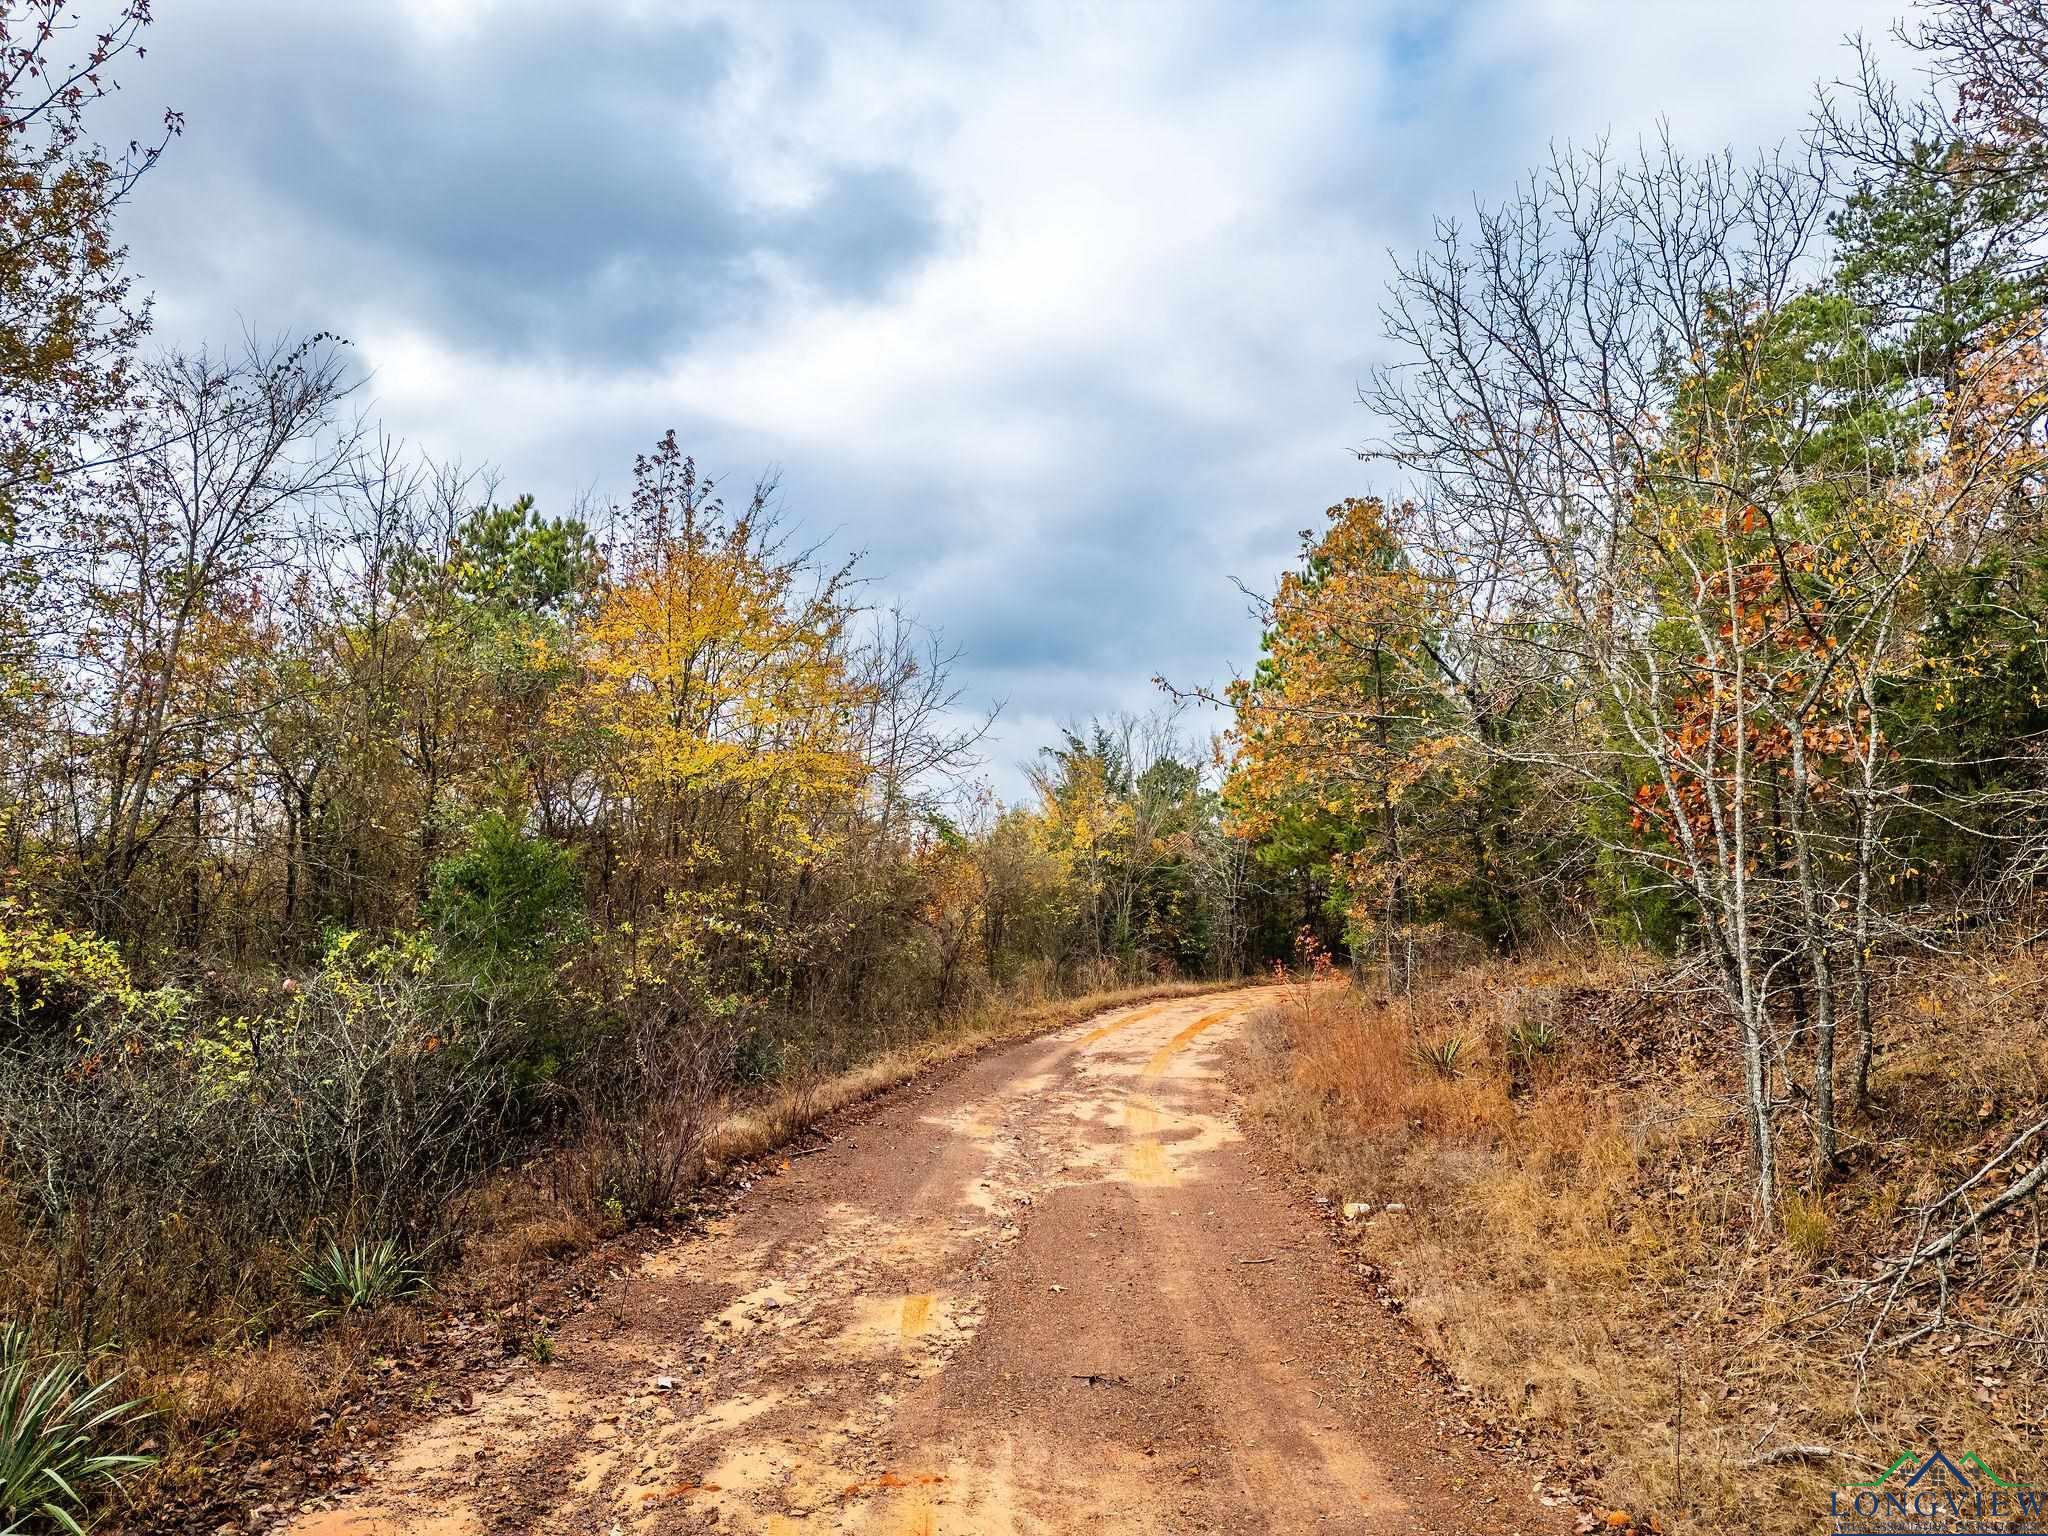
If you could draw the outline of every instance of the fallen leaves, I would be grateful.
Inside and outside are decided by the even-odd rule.
[[[1642,1536],[1663,1536],[1663,1528],[1657,1516],[1649,1516],[1640,1521],[1623,1509],[1594,1509],[1580,1514],[1574,1529],[1583,1536],[1588,1536],[1592,1533],[1638,1533]]]

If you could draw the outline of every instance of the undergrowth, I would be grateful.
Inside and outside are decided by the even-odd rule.
[[[2048,1402],[2048,1293],[2037,1214],[2021,1206],[1975,1235],[1944,1272],[1915,1271],[1886,1306],[1883,1260],[1913,1250],[1923,1211],[2042,1114],[2048,1075],[2048,958],[1990,952],[1932,975],[1900,978],[1884,1001],[1874,1112],[1855,1121],[1844,1171],[1822,1191],[1794,1157],[1783,1205],[1767,1231],[1749,1205],[1733,1069],[1714,1019],[1674,980],[1629,957],[1470,966],[1393,999],[1361,986],[1307,991],[1257,1017],[1248,1041],[1254,1114],[1292,1150],[1327,1198],[1378,1210],[1353,1231],[1431,1347],[1484,1395],[1500,1420],[1544,1429],[1604,1505],[1670,1530],[1789,1533],[1819,1528],[1834,1486],[1879,1475],[1905,1450],[1974,1451],[2010,1482],[2038,1480]],[[1459,1040],[1455,1073],[1440,1047]]]

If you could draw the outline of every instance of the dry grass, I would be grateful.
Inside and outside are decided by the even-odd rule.
[[[1909,1446],[1976,1450],[2008,1479],[2039,1482],[2048,1404],[2048,1305],[2030,1212],[2022,1211],[1954,1271],[1944,1327],[1901,1350],[1882,1346],[1935,1316],[1934,1281],[1904,1300],[1860,1374],[1857,1361],[1878,1315],[1875,1302],[1836,1306],[1870,1276],[1875,1258],[1911,1247],[1919,1208],[1983,1161],[2048,1101],[2048,959],[1990,955],[1898,988],[1886,1011],[1878,1113],[1857,1127],[1851,1175],[1823,1195],[1790,1194],[1774,1236],[1755,1235],[1728,1062],[1695,1006],[1667,998],[1614,1023],[1648,980],[1640,964],[1612,957],[1547,967],[1480,966],[1444,978],[1411,1001],[1335,992],[1263,1014],[1250,1036],[1255,1109],[1333,1201],[1403,1202],[1411,1214],[1370,1217],[1358,1237],[1434,1350],[1488,1397],[1498,1416],[1548,1428],[1607,1506],[1660,1515],[1665,1530],[1791,1533],[1819,1528],[1832,1486],[1877,1474]],[[1459,1077],[1426,1070],[1418,1046],[1454,1033],[1467,1042]],[[1557,1021],[1556,1043],[1540,1054],[1516,1049],[1516,1022],[1538,1013]],[[1826,1461],[1755,1463],[1756,1457],[1790,1444],[1830,1446]],[[1787,1189],[1805,1177],[1794,1131]],[[1676,1432],[1682,1382],[1683,1448]]]
[[[158,1392],[178,1404],[178,1428],[190,1436],[230,1431],[254,1442],[268,1444],[305,1433],[319,1413],[331,1411],[354,1383],[359,1339],[339,1335],[311,1342],[273,1342],[259,1347],[227,1353],[189,1368],[168,1392]]]
[[[468,1233],[461,1255],[461,1274],[472,1284],[485,1276],[510,1283],[516,1288],[526,1273],[589,1249],[600,1235],[587,1215],[559,1199],[537,1169],[530,1170],[485,1180],[471,1193],[460,1209],[460,1224]]]

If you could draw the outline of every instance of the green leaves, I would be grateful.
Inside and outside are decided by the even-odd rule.
[[[2048,215],[2048,188],[2023,177],[1970,170],[1972,151],[1969,145],[1919,142],[1898,163],[1859,181],[1829,222],[1840,253],[1837,283],[1871,318],[1897,376],[1952,382],[1962,357],[1985,331],[2043,301],[2042,274],[2029,271],[2029,236]]]
[[[543,837],[531,836],[507,816],[492,811],[473,825],[467,849],[433,866],[425,914],[446,939],[451,954],[497,966],[542,960],[557,942],[580,929],[582,880],[573,852]]]
[[[311,1315],[315,1322],[355,1311],[373,1310],[389,1303],[417,1298],[429,1289],[419,1256],[408,1253],[391,1237],[372,1243],[360,1238],[345,1248],[337,1239],[303,1262],[297,1275],[301,1288],[326,1304]]]
[[[68,1029],[86,1033],[96,1023],[176,1011],[179,998],[169,988],[151,992],[137,987],[116,945],[98,934],[77,932],[53,922],[46,913],[10,898],[0,900],[0,1022],[14,1038],[27,1034],[49,1035]]]
[[[1466,1042],[1462,1036],[1451,1035],[1438,1039],[1419,1042],[1414,1050],[1418,1064],[1438,1076],[1447,1080],[1462,1077],[1468,1055]]]
[[[24,1328],[11,1324],[0,1328],[0,1522],[0,1536],[13,1536],[45,1524],[82,1535],[88,1497],[153,1462],[153,1458],[114,1450],[146,1415],[142,1402],[118,1398],[119,1375],[93,1382],[85,1362],[71,1355],[35,1356]]]
[[[439,558],[420,552],[410,555],[399,572],[400,587],[410,595],[440,585],[460,603],[494,617],[565,617],[577,611],[594,591],[603,563],[587,526],[574,519],[544,517],[537,512],[533,496],[524,494],[507,507],[478,507],[463,520]]]

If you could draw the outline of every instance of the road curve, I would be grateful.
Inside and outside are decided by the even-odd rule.
[[[484,1533],[886,1533],[890,1536],[1065,1536],[1069,1533],[1556,1533],[1566,1516],[1533,1504],[1527,1472],[1494,1461],[1462,1435],[1395,1324],[1361,1295],[1325,1234],[1257,1162],[1232,1123],[1218,1054],[1262,996],[1244,991],[1122,1009],[1041,1039],[988,1053],[928,1086],[901,1091],[823,1150],[756,1184],[731,1215],[653,1256],[562,1329],[555,1364],[508,1366],[467,1411],[430,1422],[399,1443],[366,1493],[295,1518],[290,1536],[480,1536]]]

